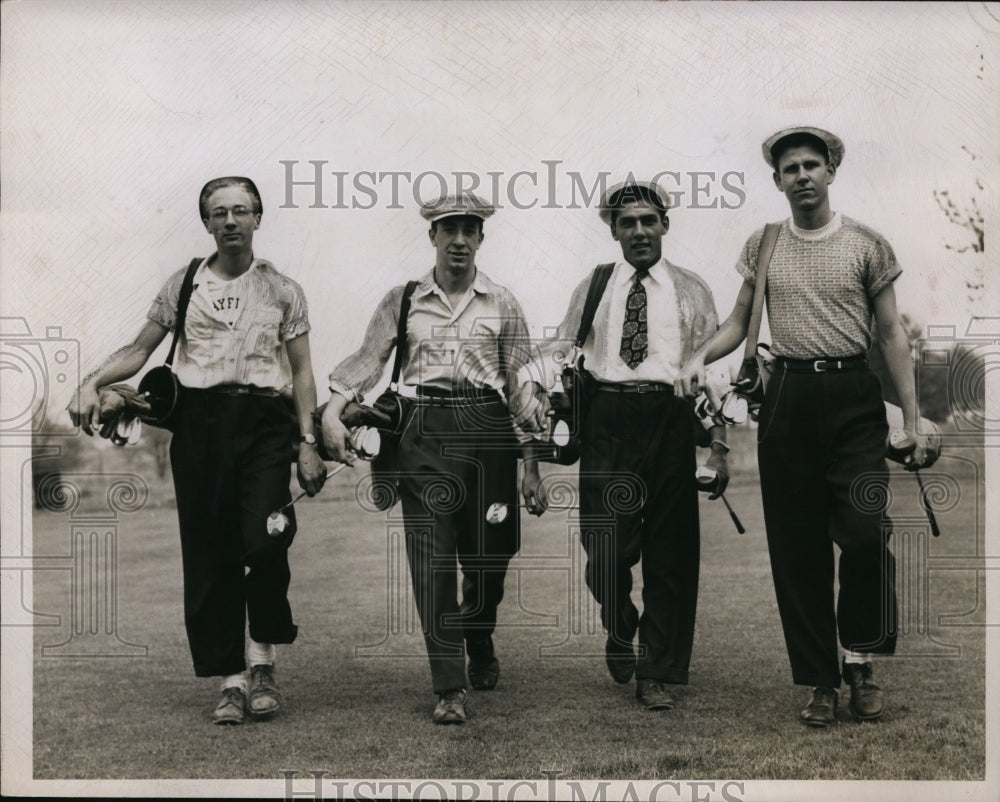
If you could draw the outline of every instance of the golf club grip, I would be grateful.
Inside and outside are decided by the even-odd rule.
[[[929,505],[925,507],[927,516],[931,527],[932,535],[935,537],[939,537],[941,533],[934,513],[931,507]]]
[[[746,531],[738,517],[723,494],[720,495],[739,534],[745,534]]]
[[[745,534],[745,530],[746,531],[741,522],[735,513],[732,509],[729,509],[730,515],[736,527],[739,534]]]
[[[926,493],[919,471],[914,471],[920,488],[921,500],[931,528],[932,536],[939,537],[941,532],[932,507]]]

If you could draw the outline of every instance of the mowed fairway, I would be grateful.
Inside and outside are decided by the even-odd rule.
[[[117,633],[122,640],[148,646],[147,658],[42,658],[41,648],[68,640],[71,588],[69,570],[35,571],[34,610],[62,615],[61,625],[36,629],[34,663],[34,773],[36,778],[281,778],[280,771],[326,770],[328,778],[543,778],[542,771],[562,771],[561,779],[668,779],[672,778],[973,780],[984,778],[984,623],[981,474],[971,462],[943,459],[938,465],[961,481],[962,498],[941,516],[942,538],[922,536],[914,478],[897,473],[893,482],[903,617],[900,657],[879,663],[877,676],[888,691],[888,710],[881,723],[861,725],[849,720],[844,692],[836,728],[811,731],[796,721],[807,691],[792,684],[771,583],[757,482],[745,472],[726,495],[749,531],[738,535],[721,503],[702,500],[702,561],[698,621],[691,684],[677,689],[678,706],[670,712],[643,713],[634,700],[634,685],[615,686],[603,664],[604,635],[585,589],[573,513],[550,511],[542,520],[524,517],[523,549],[511,568],[496,644],[503,671],[496,691],[470,693],[470,721],[463,727],[437,727],[431,721],[430,677],[415,616],[397,522],[359,508],[354,499],[351,471],[343,471],[318,497],[298,504],[300,527],[292,552],[292,605],[300,631],[298,642],[277,652],[285,706],[274,720],[227,728],[213,726],[208,718],[217,696],[217,680],[194,678],[183,626],[179,544],[173,508],[150,506],[118,518]],[[65,555],[69,552],[70,514],[41,511],[34,519],[34,554]]]

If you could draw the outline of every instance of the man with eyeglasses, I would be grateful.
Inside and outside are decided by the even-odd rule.
[[[211,256],[175,273],[159,292],[137,337],[85,378],[68,409],[73,422],[90,435],[100,426],[101,389],[135,375],[175,325],[182,286],[190,269],[195,271],[183,330],[178,339],[174,372],[182,388],[175,411],[170,451],[181,537],[186,628],[196,676],[221,676],[221,697],[211,717],[215,724],[241,724],[247,714],[267,719],[280,709],[280,697],[275,677],[275,644],[292,644],[297,634],[287,594],[290,581],[288,550],[296,530],[294,510],[286,512],[287,527],[274,536],[267,529],[269,514],[290,502],[290,471],[294,440],[301,435],[297,461],[298,482],[310,496],[321,490],[327,471],[317,452],[312,419],[317,394],[311,367],[306,300],[299,285],[253,254],[252,241],[262,216],[261,196],[251,179],[225,176],[208,182],[199,195],[200,216],[217,249]],[[289,412],[288,395],[293,401],[298,431]],[[251,643],[244,643],[247,619]]]

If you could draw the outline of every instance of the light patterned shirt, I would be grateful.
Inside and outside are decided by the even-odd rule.
[[[825,227],[813,231],[800,229],[790,220],[783,221],[768,270],[766,291],[769,326],[775,355],[793,359],[814,359],[824,357],[846,357],[866,353],[871,348],[872,300],[902,272],[889,243],[878,233],[846,216],[836,214]],[[758,254],[763,233],[763,228],[750,236],[735,267],[741,276],[753,285],[755,279]]]
[[[412,296],[407,322],[407,344],[400,383],[410,386],[421,385],[451,392],[466,383],[479,388],[492,388],[508,397],[517,390],[516,373],[525,361],[529,331],[520,305],[509,290],[493,282],[480,271],[461,300],[453,308],[444,291],[436,284],[432,270],[421,279]],[[369,325],[361,348],[336,366],[329,376],[330,389],[354,400],[360,400],[379,380],[395,344],[403,285],[391,290],[380,303]]]
[[[626,302],[636,270],[624,260],[616,263],[595,313],[593,324],[582,348],[583,363],[588,372],[600,381],[619,383],[659,382],[673,383],[681,367],[694,351],[718,329],[718,320],[711,292],[703,280],[692,272],[674,265],[663,257],[641,281],[647,296],[648,349],[646,358],[633,370],[619,356]],[[534,361],[522,373],[522,380],[533,380],[547,388],[553,385],[572,349],[578,332],[591,279],[592,273],[575,288],[568,311],[558,330],[557,336],[537,347]]]
[[[193,291],[175,356],[174,369],[179,382],[186,387],[205,388],[225,384],[251,385],[288,392],[291,384],[291,371],[285,347],[287,341],[307,333],[310,329],[304,292],[297,283],[280,273],[267,260],[255,259],[248,270],[237,278],[227,281],[213,274],[208,267],[214,255],[202,262],[195,274]],[[147,317],[173,331],[180,290],[187,267],[171,276],[153,302]]]

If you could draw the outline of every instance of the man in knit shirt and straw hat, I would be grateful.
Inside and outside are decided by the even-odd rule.
[[[830,132],[811,126],[780,130],[762,144],[764,158],[774,170],[773,183],[788,199],[792,217],[781,224],[766,277],[768,315],[776,362],[759,415],[758,460],[772,574],[794,682],[812,688],[811,698],[799,717],[805,725],[824,728],[836,722],[837,692],[843,678],[850,686],[850,711],[859,720],[878,720],[884,709],[883,693],[873,678],[872,655],[894,653],[897,625],[894,558],[889,548],[891,529],[884,503],[870,504],[872,487],[888,485],[885,449],[888,427],[879,380],[867,367],[873,328],[903,409],[904,428],[914,435],[917,445],[907,469],[917,470],[926,460],[926,440],[916,432],[919,418],[909,346],[897,314],[894,283],[901,271],[889,243],[875,231],[830,207],[829,190],[844,156],[844,143]],[[704,382],[704,366],[734,350],[747,336],[763,229],[756,231],[745,244],[736,267],[744,280],[733,311],[715,335],[687,362],[675,387],[678,394],[693,396]],[[840,548],[839,593],[834,606],[834,543]],[[838,661],[838,635],[845,655]]]

